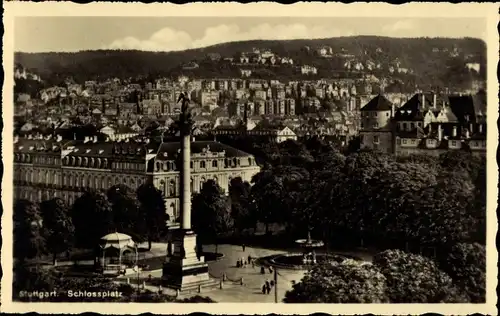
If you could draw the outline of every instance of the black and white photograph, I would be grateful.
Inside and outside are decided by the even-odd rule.
[[[498,33],[492,35],[498,22],[497,6],[476,4],[468,17],[454,5],[424,4],[415,7],[422,15],[397,15],[404,7],[380,16],[363,12],[356,17],[355,2],[348,14],[325,15],[259,14],[259,5],[232,4],[216,15],[218,4],[197,4],[198,15],[175,12],[180,6],[148,11],[143,4],[106,4],[107,10],[93,15],[91,9],[65,15],[63,9],[37,14],[47,4],[24,3],[10,10],[13,28],[5,27],[13,47],[4,66],[6,80],[3,111],[4,131],[3,159],[5,168],[2,227],[2,307],[35,311],[48,302],[52,310],[79,311],[64,303],[158,303],[244,303],[266,303],[291,307],[309,303],[338,304],[381,304],[406,304],[405,315],[421,304],[465,304],[467,313],[495,313],[498,253],[495,247],[498,170],[494,157],[497,148],[498,84],[494,74],[498,61]],[[197,309],[205,311],[205,305],[177,304]],[[429,15],[425,11],[440,11],[445,17]],[[67,3],[64,7],[79,10],[82,6]],[[103,312],[98,304],[85,310]],[[235,312],[252,312],[252,307],[243,307]],[[252,8],[258,15],[244,16]],[[449,312],[461,314],[455,306]]]

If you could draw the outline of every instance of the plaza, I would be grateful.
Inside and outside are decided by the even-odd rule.
[[[208,262],[210,278],[219,283],[225,273],[226,280],[223,284],[222,289],[218,286],[207,288],[202,288],[200,294],[198,291],[178,292],[178,298],[185,298],[197,295],[206,296],[219,303],[233,303],[237,302],[258,303],[275,303],[274,287],[269,294],[262,294],[262,287],[266,280],[272,281],[275,273],[270,273],[267,268],[264,275],[260,273],[260,266],[248,264],[240,268],[236,267],[237,260],[242,258],[247,259],[248,257],[257,258],[286,253],[288,251],[246,246],[244,252],[242,246],[237,245],[223,244],[217,246],[213,245],[203,245],[203,250],[208,253],[214,253],[216,249],[222,256],[216,260]],[[155,281],[162,277],[162,269],[154,269],[150,271],[143,271],[118,277],[115,282],[126,283],[128,278],[131,284],[137,284],[137,278],[141,279],[139,288],[144,288],[157,293],[159,288]],[[305,270],[278,269],[278,296],[278,302],[282,301],[286,292],[292,288],[293,282],[299,282],[305,274]],[[141,260],[146,260],[154,258],[161,261],[165,256],[166,243],[153,243],[150,251],[141,254]],[[368,253],[353,251],[340,254],[356,256],[369,262],[372,258]],[[176,290],[162,288],[163,293],[171,296],[176,295]],[[243,285],[239,282],[243,278]]]

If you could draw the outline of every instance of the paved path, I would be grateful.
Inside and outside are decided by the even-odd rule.
[[[207,296],[218,302],[230,303],[237,302],[250,302],[273,303],[275,300],[274,287],[270,294],[262,294],[262,286],[266,280],[272,281],[274,277],[267,269],[265,275],[260,274],[260,267],[248,265],[244,268],[237,268],[236,263],[239,258],[243,258],[247,259],[249,255],[254,258],[263,257],[275,254],[284,253],[286,251],[273,250],[251,247],[246,247],[244,252],[241,246],[224,244],[217,247],[217,252],[221,253],[225,256],[216,261],[208,262],[209,267],[209,271],[212,277],[222,277],[223,272],[231,280],[239,280],[243,278],[243,285],[233,282],[226,281],[222,289],[206,289],[200,293],[180,293],[180,299],[196,295]],[[299,282],[306,271],[294,270],[278,269],[278,302],[281,302],[284,297],[286,292],[292,288],[292,281]],[[167,243],[153,243],[151,250],[140,254],[140,259],[154,257],[165,256],[167,247]],[[155,270],[153,271],[144,271],[140,273],[139,278],[147,278],[149,274],[154,278],[161,278],[162,270]],[[356,256],[367,261],[371,261],[371,256],[362,252],[344,252],[344,254],[348,254]],[[134,273],[127,276],[121,276],[115,281],[125,283],[127,278],[133,279],[137,278],[137,274]],[[215,245],[204,245],[203,250],[207,252],[215,252]],[[148,284],[146,284],[146,288],[157,293],[159,287]],[[163,288],[164,292],[170,295],[174,295],[175,291]],[[144,248],[148,245],[140,245]]]
[[[224,271],[228,278],[234,280],[242,278],[244,285],[230,285],[233,282],[226,282],[228,286],[222,290],[216,289],[210,291],[202,294],[210,297],[217,302],[254,302],[271,303],[275,301],[274,290],[268,295],[262,293],[262,286],[266,280],[272,281],[275,276],[267,271],[265,275],[260,274],[260,267],[248,265],[246,268],[237,268],[236,263],[238,259],[244,257],[245,259],[250,255],[254,258],[267,256],[284,252],[259,248],[246,247],[244,253],[241,246],[227,245],[218,245],[218,252],[223,253],[224,257],[217,261],[209,263],[209,270],[212,275],[217,276],[221,276]],[[278,270],[278,301],[281,302],[285,294],[292,286],[291,281],[300,281],[305,271],[287,270]],[[215,245],[204,246],[205,251],[215,252]]]

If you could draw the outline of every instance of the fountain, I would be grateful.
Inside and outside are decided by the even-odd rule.
[[[316,264],[317,262],[317,258],[315,249],[319,248],[324,246],[324,245],[323,241],[319,240],[312,240],[311,237],[310,231],[308,231],[308,235],[307,239],[301,239],[294,241],[303,249],[303,253],[302,260],[303,264],[306,265]]]
[[[358,259],[348,255],[328,253],[318,250],[324,246],[324,241],[312,239],[310,231],[308,231],[307,239],[301,239],[294,241],[303,250],[299,253],[285,253],[268,256],[257,259],[257,263],[264,266],[271,266],[282,269],[301,270],[307,270],[318,264],[324,264],[332,262],[342,262],[347,259]]]

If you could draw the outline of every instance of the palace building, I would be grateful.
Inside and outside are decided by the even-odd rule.
[[[100,142],[95,138],[90,138],[83,141],[65,141],[60,138],[40,137],[16,138],[14,145],[14,197],[38,202],[58,197],[70,205],[89,188],[104,192],[114,185],[123,184],[136,191],[144,182],[152,182],[165,196],[167,212],[172,222],[179,217],[179,197],[180,191],[179,174],[180,144],[176,142],[155,143],[147,141]],[[243,181],[248,181],[261,170],[252,155],[215,141],[194,141],[191,145],[191,190],[195,193],[199,192],[204,182],[212,179],[226,191],[232,178],[241,177]]]

